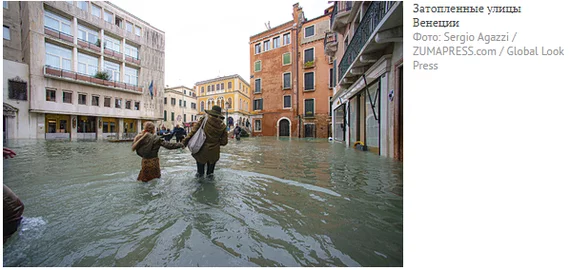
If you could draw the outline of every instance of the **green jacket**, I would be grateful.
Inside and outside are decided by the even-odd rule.
[[[210,163],[217,162],[220,157],[220,146],[224,146],[228,144],[228,139],[226,127],[222,119],[216,117],[208,114],[208,119],[204,127],[204,131],[206,135],[206,139],[201,149],[196,153],[191,155],[196,159],[197,162],[204,164],[210,162]],[[201,125],[203,121],[204,117],[202,117],[193,127],[188,136],[186,136],[182,142],[186,147],[189,140],[194,135]]]
[[[132,150],[136,150],[137,154],[143,158],[147,159],[154,158],[158,156],[158,152],[161,146],[170,149],[175,149],[185,147],[180,143],[172,143],[164,141],[164,139],[157,135],[149,133],[143,134],[145,135],[135,137],[135,139],[132,146]]]

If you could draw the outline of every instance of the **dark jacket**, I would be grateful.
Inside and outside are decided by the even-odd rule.
[[[15,193],[9,188],[5,185],[3,185],[3,215],[4,237],[4,242],[16,231],[22,219],[24,209],[24,205]]]
[[[210,163],[217,162],[220,157],[220,146],[225,146],[228,142],[227,132],[226,128],[227,128],[222,119],[209,115],[206,123],[204,127],[204,131],[206,135],[206,139],[203,146],[196,154],[192,154],[196,161],[203,164],[210,162]],[[202,117],[193,127],[189,134],[184,139],[182,143],[186,146],[191,137],[194,135],[201,125],[203,121],[204,117]]]
[[[134,150],[136,150],[137,154],[143,158],[149,159],[154,158],[158,156],[158,152],[161,146],[170,149],[175,149],[185,147],[180,143],[172,143],[164,141],[164,139],[157,135],[149,133],[147,133],[139,137],[135,138],[132,148]]]

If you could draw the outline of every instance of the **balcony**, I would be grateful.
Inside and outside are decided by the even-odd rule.
[[[101,87],[111,88],[118,89],[123,91],[141,93],[142,95],[142,87],[129,84],[122,82],[113,81],[109,81],[93,77],[89,75],[53,67],[46,65],[44,68],[44,76],[73,82]]]
[[[62,40],[72,43],[74,42],[73,40],[73,36],[69,34],[62,32],[46,26],[44,26],[44,33],[49,36]]]
[[[314,60],[312,61],[308,61],[304,62],[303,67],[305,68],[303,69],[308,69],[316,67],[315,66],[315,62]]]
[[[127,54],[125,54],[125,60],[132,63],[139,65],[140,65],[140,59],[134,57]]]
[[[315,118],[315,116],[314,112],[310,111],[306,111],[308,112],[305,112],[303,116],[305,117],[303,118]]]
[[[78,38],[77,41],[78,46],[80,47],[89,49],[94,51],[98,53],[100,53],[101,49],[100,45],[95,44],[85,40]]]
[[[338,50],[337,33],[333,32],[326,32],[324,42],[324,46],[325,54],[328,56],[333,57],[334,55],[337,51]]]
[[[348,46],[345,50],[344,54],[338,66],[338,77],[342,88],[346,88],[342,84],[346,85],[354,82],[354,77],[361,75],[380,58],[383,49],[391,42],[402,42],[403,26],[402,28],[403,14],[402,2],[394,1],[375,1],[371,3]]]
[[[331,15],[330,25],[330,29],[335,32],[342,32],[348,23],[349,19],[349,15],[353,5],[353,2],[349,1],[335,1],[334,7],[333,11]]]
[[[111,56],[119,59],[122,60],[123,55],[122,53],[109,48],[105,47],[104,52],[105,55]]]

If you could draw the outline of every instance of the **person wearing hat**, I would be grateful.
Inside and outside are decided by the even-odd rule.
[[[220,146],[224,146],[227,145],[228,141],[227,127],[223,120],[225,118],[222,114],[222,110],[220,106],[214,105],[211,110],[204,110],[208,115],[207,121],[204,127],[204,132],[206,136],[206,139],[200,150],[196,153],[191,155],[195,158],[197,165],[197,172],[196,176],[200,177],[204,176],[205,168],[207,164],[207,176],[213,175],[216,162],[220,159]],[[187,146],[189,141],[199,128],[204,120],[203,116],[193,127],[189,134],[183,139],[182,143]]]

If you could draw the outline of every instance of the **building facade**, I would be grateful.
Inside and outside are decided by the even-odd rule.
[[[198,82],[196,83],[195,88],[197,94],[198,106],[198,115],[203,115],[205,111],[211,109],[213,105],[218,105],[223,109],[223,113],[226,114],[226,122],[229,127],[233,127],[236,123],[243,127],[248,121],[251,123],[250,114],[251,105],[250,101],[251,91],[250,85],[240,76],[236,74]]]
[[[334,66],[333,71],[334,95],[332,99],[334,140],[350,146],[361,145],[370,151],[383,156],[403,160],[403,2],[393,1],[336,1],[331,15],[330,30],[324,41],[326,54],[333,57]]]
[[[251,84],[253,88],[252,105],[253,136],[272,136],[328,138],[332,133],[330,98],[332,94],[331,76],[332,62],[324,53],[324,42],[325,34],[329,29],[330,12],[332,7],[324,11],[324,15],[310,20],[306,19],[301,7],[297,3],[293,7],[293,20],[250,37],[250,56]]]
[[[197,109],[197,96],[194,89],[183,86],[177,86],[175,87],[166,87],[164,93],[164,110],[163,119],[159,121],[157,127],[161,128],[163,127],[171,130],[178,125],[181,127],[186,128],[190,127],[191,122],[196,121],[198,112]]]
[[[4,104],[13,108],[13,117],[6,117],[5,129],[8,138],[57,139],[73,140],[82,139],[101,139],[131,137],[140,131],[143,121],[157,121],[162,119],[163,105],[164,65],[165,45],[164,32],[109,2],[97,1],[34,1],[30,2],[4,2],[4,31],[9,33],[11,39],[4,38]]]

